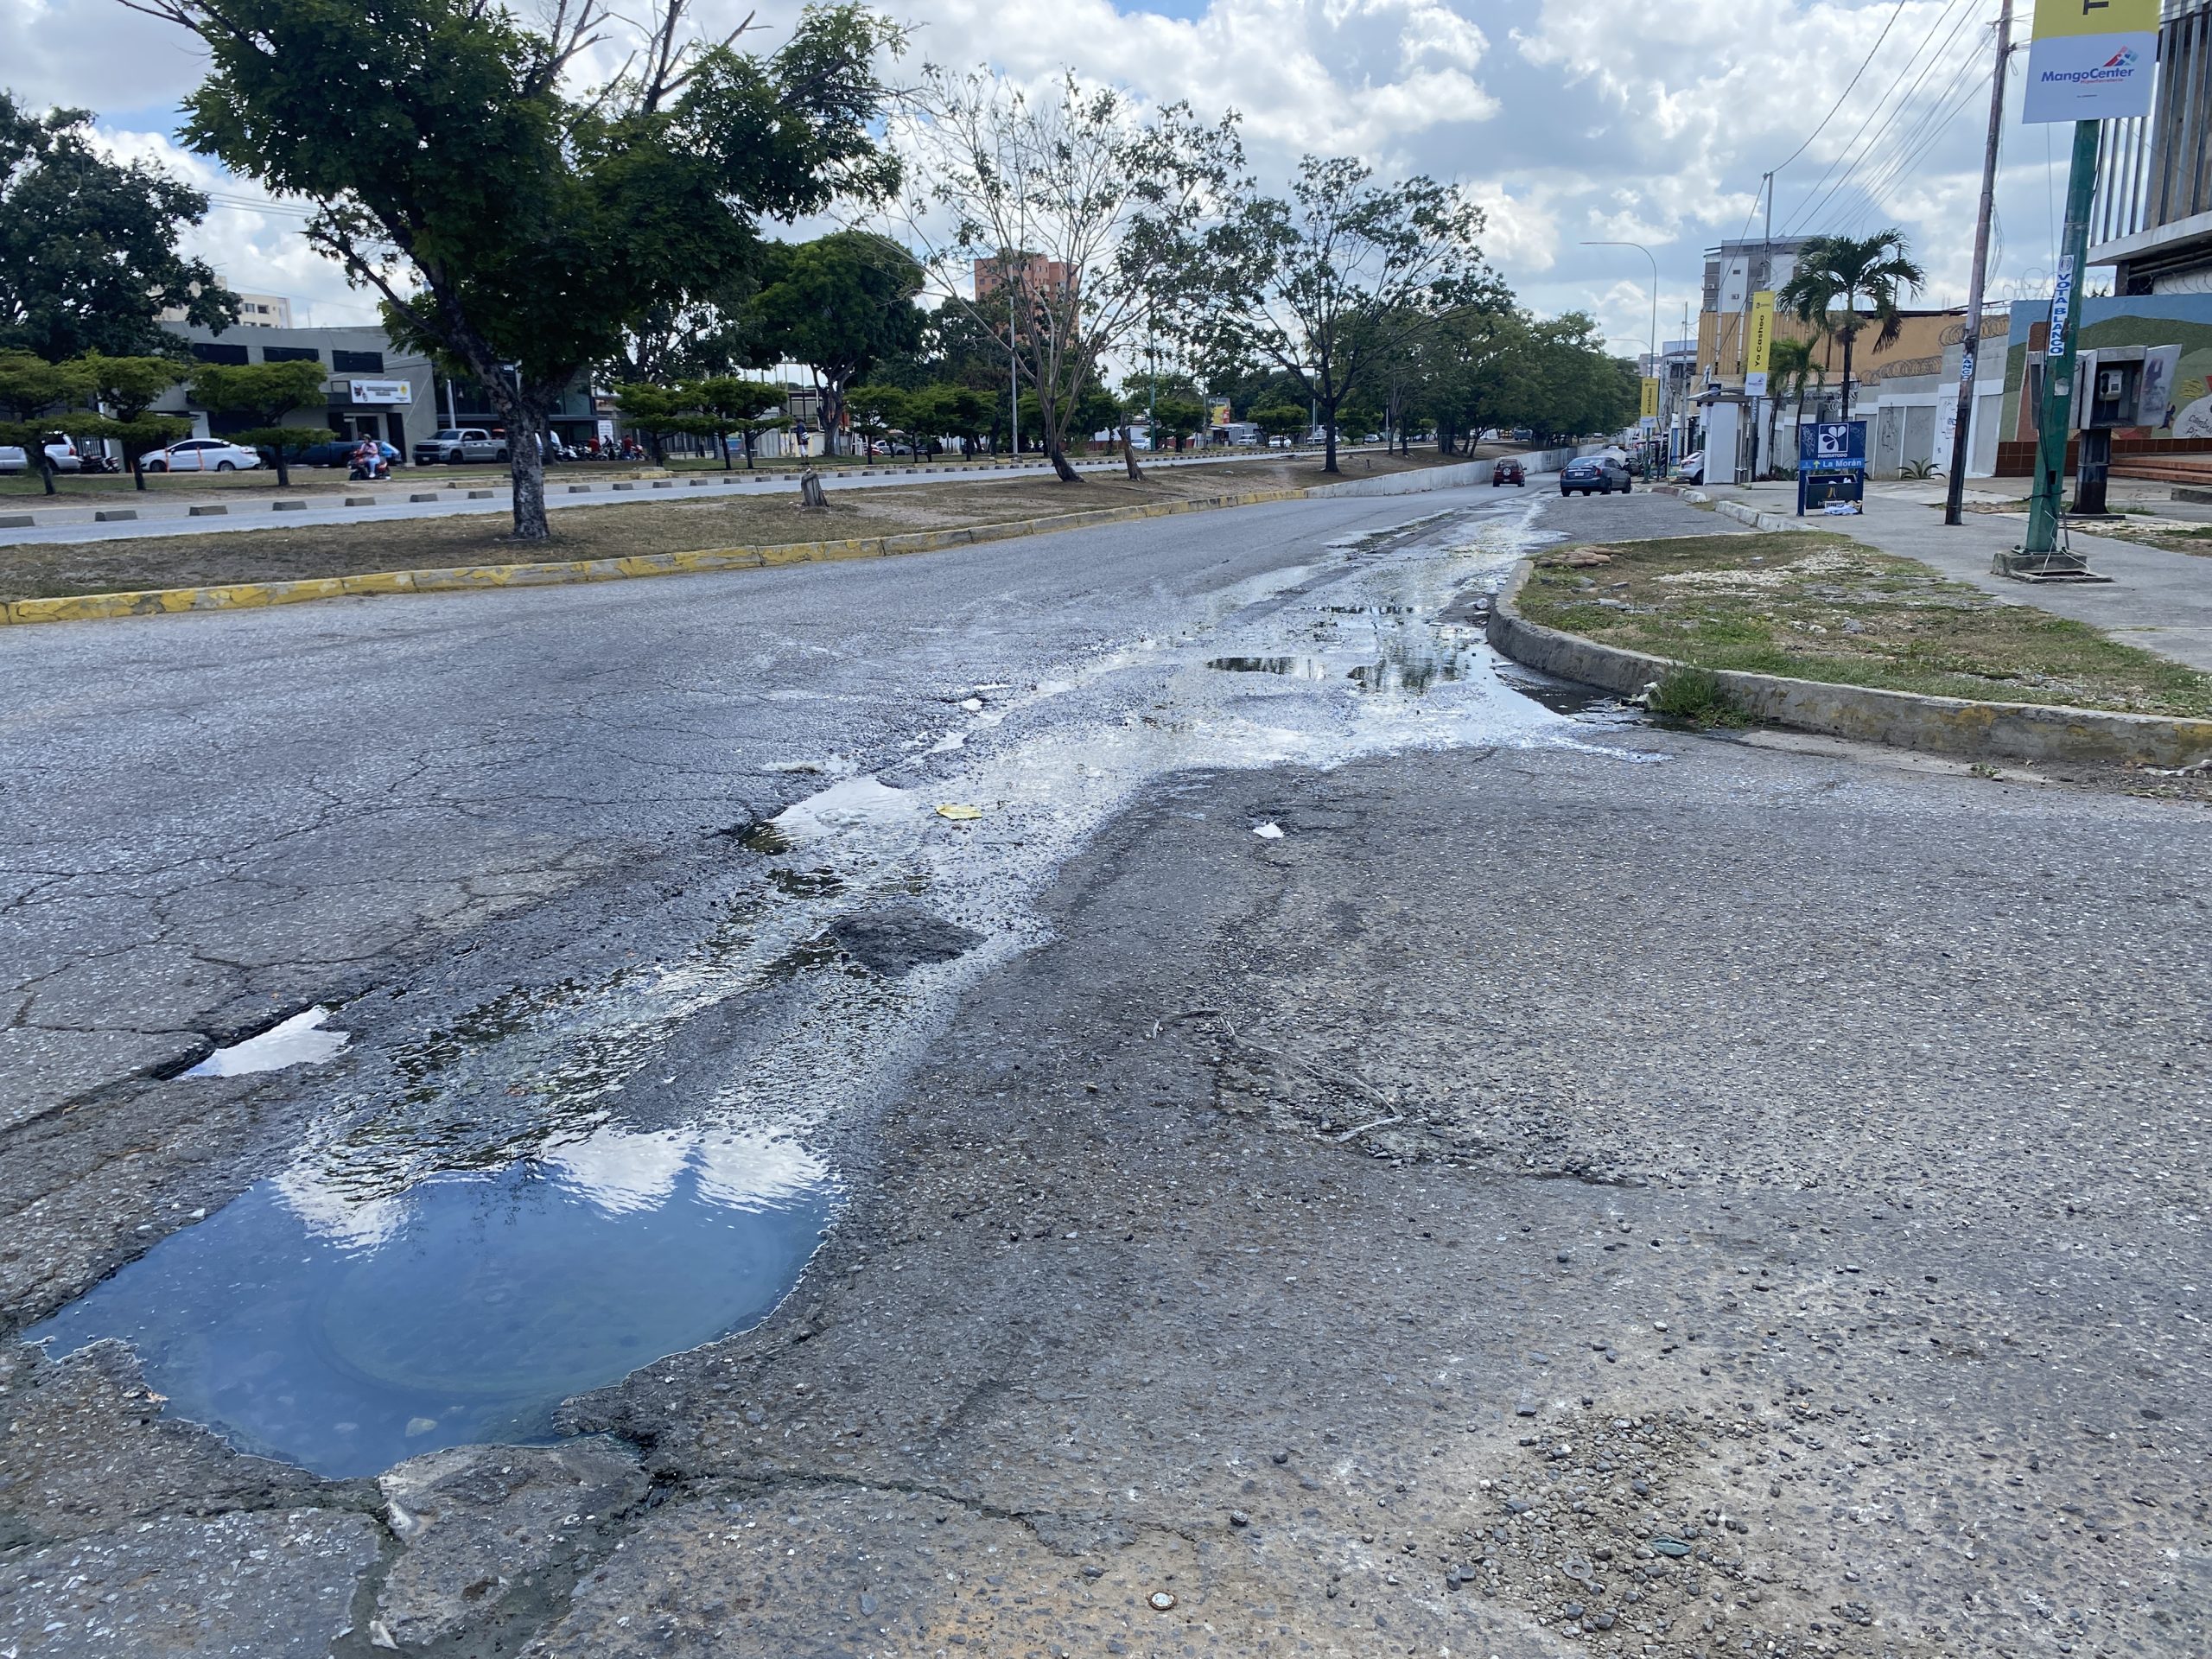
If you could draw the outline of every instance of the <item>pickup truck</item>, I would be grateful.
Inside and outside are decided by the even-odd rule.
[[[428,439],[416,442],[413,448],[413,461],[418,466],[508,461],[510,451],[505,436],[482,429],[441,429]]]

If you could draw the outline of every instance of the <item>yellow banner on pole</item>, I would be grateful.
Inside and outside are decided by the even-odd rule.
[[[2141,32],[2155,33],[2159,24],[2160,0],[2036,0],[2031,33],[2035,39]]]
[[[1775,294],[1770,290],[1757,290],[1751,295],[1745,384],[1746,395],[1759,397],[1765,396],[1775,314]]]
[[[1646,377],[1641,379],[1640,416],[1644,418],[1656,419],[1659,413],[1660,384],[1656,378]]]

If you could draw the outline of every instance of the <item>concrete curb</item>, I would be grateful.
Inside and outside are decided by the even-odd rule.
[[[1716,678],[1753,718],[1796,729],[1929,752],[1974,758],[1999,757],[2023,761],[2184,766],[2212,756],[2212,721],[2029,704],[1978,702],[1724,670]],[[1630,652],[1529,622],[1514,603],[1533,569],[1533,561],[1522,560],[1493,604],[1486,639],[1502,654],[1529,667],[1630,696],[1681,664],[1673,659]]]
[[[594,560],[557,561],[368,573],[355,575],[20,600],[0,606],[0,623],[16,625],[264,607],[326,599],[565,584],[898,556],[1132,520],[1303,499],[1302,490],[1273,490],[1154,503],[955,529],[836,541],[702,550]]]

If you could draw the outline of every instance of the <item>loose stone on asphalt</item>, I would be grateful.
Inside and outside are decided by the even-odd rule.
[[[407,893],[365,892],[349,1052],[309,1076],[118,1085],[8,1134],[0,1281],[22,1325],[260,1176],[334,1169],[381,1181],[349,1128],[427,1159],[431,1128],[555,1158],[540,1094],[578,1052],[635,1056],[609,1094],[631,1154],[671,1146],[729,1100],[836,1167],[845,1203],[791,1297],[760,1328],[661,1360],[559,1409],[565,1442],[434,1452],[372,1481],[321,1482],[166,1415],[127,1355],[0,1361],[0,1649],[78,1652],[682,1654],[1767,1656],[2194,1655],[2209,1650],[2206,1370],[2202,809],[1986,782],[1536,709],[1428,620],[1503,567],[1510,526],[1589,539],[1713,528],[1709,516],[1657,498],[1493,504],[1484,493],[1068,537],[1084,599],[1005,551],[798,574],[818,621],[721,582],[496,598],[510,671],[615,625],[659,638],[658,673],[736,651],[755,666],[726,728],[701,675],[681,734],[640,681],[598,702],[649,756],[550,833],[600,752],[523,765],[538,792],[480,843],[467,816]],[[827,780],[779,769],[837,756],[915,798],[986,808],[931,841],[753,851],[721,831],[770,818]],[[395,649],[385,613],[189,619],[279,645],[311,625],[346,674]],[[257,995],[328,1002],[336,969],[309,968],[298,898],[264,907]],[[498,844],[503,877],[450,932],[384,931]],[[410,652],[483,647],[475,600],[436,602]],[[310,829],[267,871],[311,895],[333,866]],[[1318,546],[1444,509],[1478,515],[1362,549]],[[1206,669],[1229,656],[1321,664],[1323,676]],[[599,1169],[595,1191],[648,1203],[652,1182]],[[264,698],[327,666],[257,667]],[[956,702],[986,681],[1017,687],[978,716]],[[235,907],[194,912],[212,951]],[[1401,690],[1357,690],[1361,652]],[[1415,658],[1459,676],[1402,690]]]

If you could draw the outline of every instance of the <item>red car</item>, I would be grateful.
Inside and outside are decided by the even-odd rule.
[[[1509,483],[1516,486],[1525,486],[1526,477],[1523,464],[1519,460],[1501,460],[1495,464],[1491,481],[1494,488]]]

